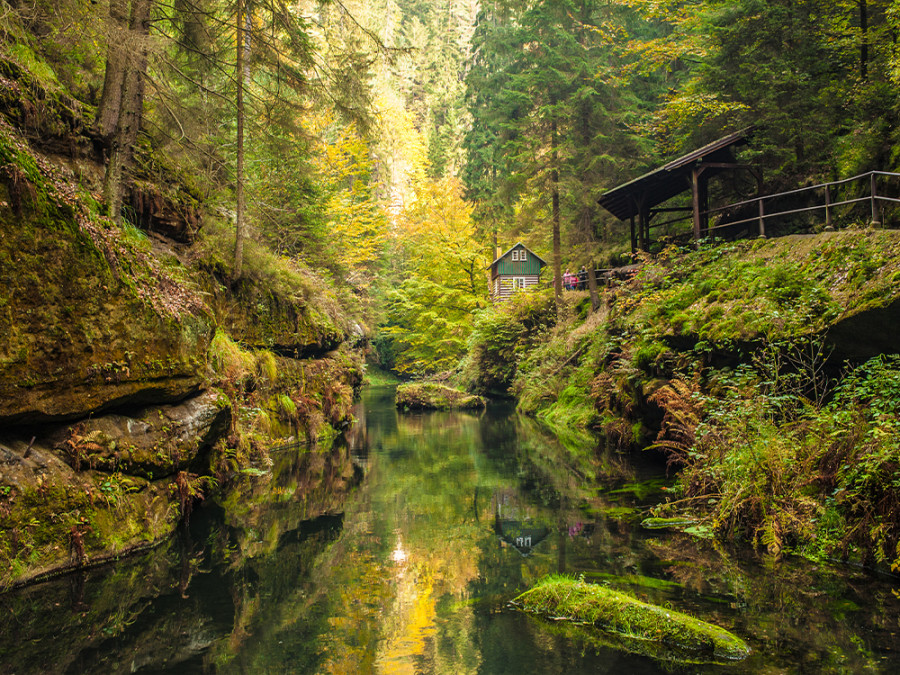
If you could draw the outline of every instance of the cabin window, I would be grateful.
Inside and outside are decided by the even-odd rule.
[[[513,277],[513,289],[526,289],[526,277]]]
[[[514,250],[512,253],[512,261],[519,261],[519,252],[518,250]]]
[[[520,260],[522,261],[526,261],[526,251],[524,250],[520,250]]]

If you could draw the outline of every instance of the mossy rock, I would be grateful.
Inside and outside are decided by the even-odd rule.
[[[0,459],[5,469],[0,476],[0,590],[45,578],[70,570],[87,567],[145,549],[163,541],[173,533],[181,518],[174,484],[168,479],[150,481],[118,472],[112,473],[88,470],[76,471],[51,448],[38,441],[32,445],[21,439],[0,438]]]
[[[195,251],[198,255],[195,278],[205,294],[218,324],[235,340],[249,348],[266,349],[289,358],[312,358],[322,356],[335,349],[346,340],[351,331],[351,327],[329,286],[298,262],[277,256],[252,240],[245,241],[244,268],[240,279],[233,280],[233,259],[222,254],[222,250],[230,250],[227,242],[233,238],[231,228],[216,220],[205,224]]]
[[[542,579],[531,589],[518,596],[512,603],[517,607],[543,616],[567,620],[636,639],[652,641],[675,649],[707,654],[717,659],[742,660],[751,652],[743,640],[723,629],[680,612],[643,602],[627,594],[565,576],[552,575]]]
[[[51,444],[77,468],[84,466],[99,470],[112,472],[117,471],[147,479],[160,478],[173,475],[179,471],[188,470],[202,473],[208,470],[209,452],[215,443],[228,432],[231,422],[231,408],[224,396],[214,391],[209,391],[176,405],[170,405],[148,408],[133,416],[107,415],[82,421],[55,431],[49,438]]]
[[[401,410],[438,410],[461,409],[481,409],[485,407],[485,402],[482,397],[474,395],[436,383],[410,383],[397,386],[395,404]]]
[[[176,402],[197,391],[205,379],[206,350],[212,333],[212,319],[197,293],[177,282],[151,254],[149,242],[132,228],[126,231],[92,212],[74,177],[35,157],[23,140],[7,129],[0,129],[0,156],[7,172],[0,179],[0,335],[0,423],[38,423],[73,419],[116,406]]]
[[[667,518],[657,517],[645,518],[640,525],[645,529],[653,530],[672,529],[679,529],[692,526],[696,524],[696,519],[687,517],[671,517]]]

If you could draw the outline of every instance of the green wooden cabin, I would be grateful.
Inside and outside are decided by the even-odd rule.
[[[517,243],[504,253],[496,258],[489,267],[490,271],[490,292],[492,301],[496,303],[506,301],[516,290],[523,290],[538,284],[542,269],[549,264],[521,243]]]

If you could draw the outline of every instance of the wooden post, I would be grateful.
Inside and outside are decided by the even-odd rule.
[[[701,167],[701,173],[698,177],[698,198],[700,213],[700,226],[701,236],[705,237],[709,237],[709,203],[708,190],[709,176],[704,177],[702,173],[704,169]]]
[[[635,228],[635,218],[633,213],[630,218],[631,249],[632,253],[635,253],[637,249],[636,233]]]
[[[758,201],[759,209],[759,238],[766,238],[765,224],[764,221],[765,214],[764,209],[763,199],[761,196]]]
[[[832,222],[831,207],[831,186],[826,184],[825,189],[825,206],[826,222],[825,231],[833,231],[834,229]]]
[[[645,243],[645,249],[643,250],[649,251],[651,238],[650,233],[650,224],[652,216],[649,208],[645,208],[644,214],[645,231],[645,235],[644,239]]]
[[[645,231],[644,224],[645,216],[644,211],[642,205],[638,215],[638,250],[646,250],[645,239]]]
[[[649,248],[647,235],[648,231],[647,222],[647,209],[645,208],[646,200],[646,194],[642,194],[639,202],[637,203],[638,207],[638,246],[639,250],[645,251]]]
[[[878,215],[877,202],[877,184],[875,171],[870,174],[871,192],[871,223],[873,227],[880,225],[880,219]]]
[[[699,183],[701,168],[693,168],[691,178],[692,195],[693,217],[693,235],[695,242],[700,239],[701,233],[700,198]]]

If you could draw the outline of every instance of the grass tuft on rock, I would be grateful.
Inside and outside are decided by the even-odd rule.
[[[645,519],[641,522],[641,526],[645,529],[653,530],[670,529],[682,529],[696,524],[698,519],[694,518],[681,516],[673,517],[650,517]]]
[[[564,619],[635,638],[649,640],[678,649],[708,653],[719,659],[738,660],[745,658],[750,651],[745,642],[722,628],[673,610],[649,604],[624,593],[563,575],[550,575],[542,579],[531,589],[518,596],[512,603],[521,609],[555,619]]]

